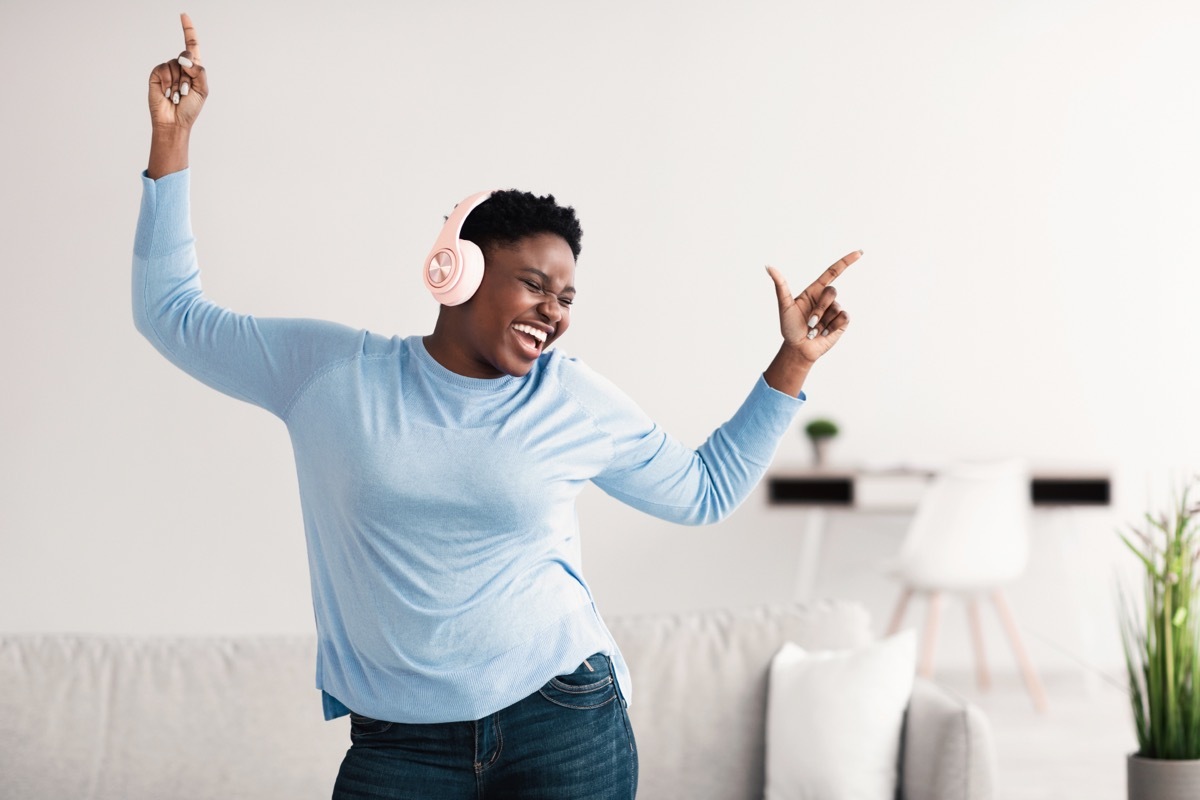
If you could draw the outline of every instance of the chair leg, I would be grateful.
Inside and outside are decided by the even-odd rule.
[[[987,664],[979,608],[978,596],[972,595],[967,599],[969,622],[976,659],[976,678],[978,688],[982,690],[990,689],[990,676]]]
[[[886,635],[891,636],[898,632],[903,621],[907,608],[908,603],[914,591],[909,587],[905,587],[900,597],[890,622]]]
[[[1023,677],[1035,708],[1039,712],[1044,712],[1048,706],[1044,689],[1029,657],[1002,590],[995,590],[991,596],[994,604],[1005,628],[1022,672]]]
[[[923,677],[930,680],[933,676],[933,658],[940,625],[942,598],[942,592],[932,591],[929,595],[929,603],[918,672]]]

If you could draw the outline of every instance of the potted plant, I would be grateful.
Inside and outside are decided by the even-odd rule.
[[[1144,607],[1123,598],[1120,611],[1121,635],[1130,684],[1130,696],[1139,747],[1127,760],[1128,800],[1170,800],[1200,797],[1200,567],[1200,504],[1190,504],[1186,488],[1170,515],[1146,516],[1146,526],[1120,536],[1144,567]]]
[[[814,465],[819,468],[823,467],[827,464],[828,444],[839,432],[838,426],[833,421],[826,419],[816,419],[806,424],[805,431],[812,445]]]

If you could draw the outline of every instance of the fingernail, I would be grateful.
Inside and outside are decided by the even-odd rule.
[[[812,339],[817,335],[817,330],[813,329],[808,332],[807,337],[807,338],[811,340]]]
[[[178,104],[179,102],[180,97],[179,92],[175,92],[173,96],[172,97],[172,101],[174,104]]]
[[[822,336],[826,336],[829,334],[829,330],[830,329],[826,328],[822,331]]]
[[[180,95],[187,96],[189,92],[189,84],[185,82],[181,85]]]
[[[816,326],[819,320],[819,316],[815,314],[810,317],[808,321],[808,327],[813,328]]]
[[[861,249],[858,251],[857,251],[860,256],[863,255],[864,251]]]
[[[184,67],[189,68],[193,67],[193,62],[189,59],[184,56],[179,56],[177,60],[180,65]]]
[[[169,87],[164,90],[165,97],[170,100],[171,95],[171,91]]]

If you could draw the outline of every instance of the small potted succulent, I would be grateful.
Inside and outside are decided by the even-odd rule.
[[[1124,597],[1120,611],[1121,635],[1130,684],[1130,696],[1139,749],[1127,758],[1127,788],[1129,800],[1171,800],[1200,797],[1200,562],[1200,504],[1190,503],[1187,489],[1170,514],[1146,515],[1146,524],[1120,536],[1144,567],[1144,603],[1138,604]]]
[[[812,445],[814,467],[821,468],[826,467],[828,460],[828,443],[840,432],[837,424],[827,419],[816,419],[806,424],[805,431]]]

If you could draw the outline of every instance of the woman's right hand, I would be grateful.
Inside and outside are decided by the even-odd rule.
[[[190,130],[200,112],[209,91],[206,73],[201,64],[199,43],[190,17],[185,12],[181,17],[185,47],[178,57],[155,67],[150,75],[148,97],[151,120],[156,133],[184,133]]]

